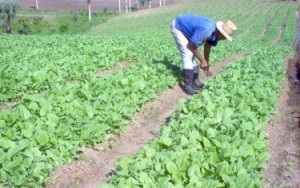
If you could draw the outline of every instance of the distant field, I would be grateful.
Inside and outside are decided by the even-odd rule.
[[[86,0],[39,0],[38,3],[39,9],[44,10],[64,10],[81,9],[86,7]],[[105,8],[116,10],[120,9],[119,8],[119,0],[92,0],[92,8],[95,10],[101,10]],[[17,3],[20,4],[22,9],[25,9],[36,8],[36,1],[34,0],[13,0]],[[162,4],[168,5],[176,2],[180,0],[161,0]],[[160,5],[160,0],[152,0],[152,8],[161,6]],[[125,0],[121,0],[121,9],[125,9],[126,5],[126,1]],[[138,0],[131,0],[131,7],[135,7],[136,3],[137,4]],[[148,4],[145,4],[145,8],[148,7]]]

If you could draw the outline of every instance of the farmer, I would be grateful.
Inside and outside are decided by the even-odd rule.
[[[203,87],[203,83],[199,79],[199,68],[195,60],[195,56],[200,62],[200,68],[207,72],[209,71],[209,59],[211,48],[211,46],[216,46],[219,40],[228,39],[226,40],[232,41],[232,35],[237,28],[231,21],[220,21],[216,22],[204,16],[191,14],[177,16],[172,22],[171,27],[171,32],[173,36],[180,54],[182,62],[183,70],[183,82],[184,84],[183,89],[187,94],[192,95],[196,93],[200,89]],[[204,57],[197,49],[202,45],[204,45]]]

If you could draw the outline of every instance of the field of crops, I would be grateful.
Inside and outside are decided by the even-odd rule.
[[[209,0],[186,0],[162,8],[136,12],[118,16],[82,35],[38,36],[18,36],[0,35],[0,76],[0,187],[42,187],[52,178],[51,174],[56,167],[75,160],[81,148],[95,146],[102,142],[108,134],[121,133],[144,104],[157,98],[164,90],[177,86],[181,77],[181,61],[169,29],[171,22],[177,14],[196,13],[206,15],[216,20],[231,19],[238,27],[232,43],[222,42],[212,50],[210,62],[215,65],[224,59],[243,52],[243,57],[231,63],[221,72],[207,82],[202,92],[181,103],[171,117],[169,122],[162,126],[159,135],[136,154],[120,159],[118,169],[103,187],[262,187],[261,172],[266,166],[266,161],[270,155],[267,150],[268,141],[263,127],[270,121],[275,110],[285,72],[283,60],[293,52],[291,47],[295,36],[295,12],[298,6],[295,2],[271,0]],[[109,74],[100,74],[109,70],[125,62],[127,66]]]

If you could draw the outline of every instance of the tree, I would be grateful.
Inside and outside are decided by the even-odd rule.
[[[91,9],[91,0],[87,0],[88,8],[89,21],[91,21],[92,16]]]
[[[21,8],[19,6],[19,5],[11,1],[10,2],[7,0],[0,0],[0,25],[3,27],[5,27],[6,33],[11,33],[12,31],[12,22],[13,20],[16,16],[17,9]]]

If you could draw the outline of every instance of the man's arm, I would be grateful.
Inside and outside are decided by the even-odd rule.
[[[200,53],[195,45],[189,42],[187,46],[188,48],[189,49],[190,49],[193,54],[201,63],[201,68],[209,67],[208,66],[208,61],[206,60],[206,56],[204,57],[200,54],[202,53]]]
[[[207,43],[205,43],[204,46],[204,56],[207,62],[207,64],[209,64],[209,60],[211,48],[211,45]]]

